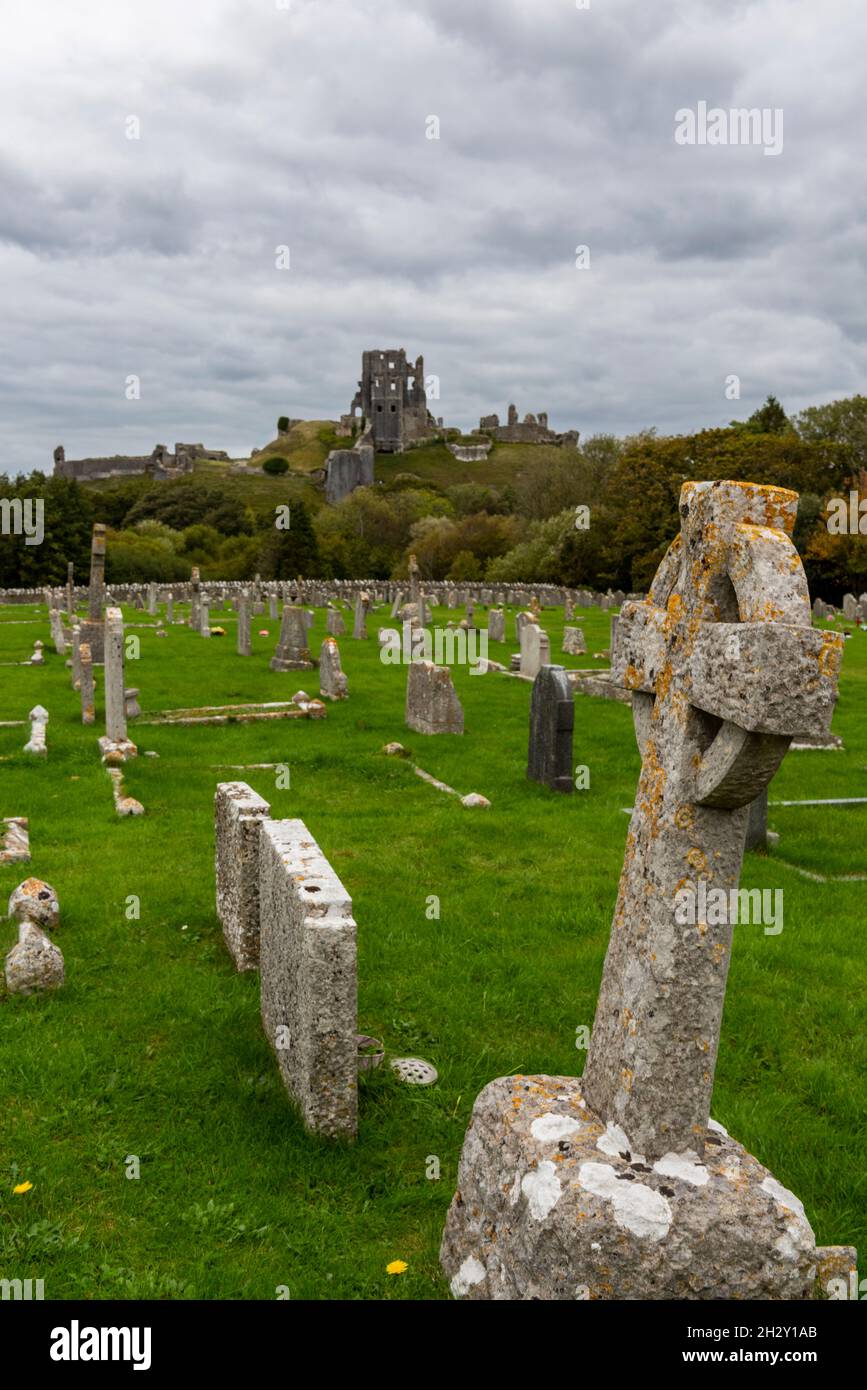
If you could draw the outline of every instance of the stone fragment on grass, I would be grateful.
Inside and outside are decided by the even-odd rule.
[[[11,817],[0,820],[0,864],[25,863],[30,862],[29,824],[27,817]]]
[[[7,954],[5,962],[5,975],[8,993],[26,995],[53,990],[63,985],[65,976],[63,955],[60,950],[35,923],[25,920],[20,923],[18,943]]]
[[[51,885],[41,880],[32,877],[25,880],[14,889],[8,901],[8,916],[21,922],[30,921],[44,930],[55,930],[59,924],[59,904],[57,894]]]

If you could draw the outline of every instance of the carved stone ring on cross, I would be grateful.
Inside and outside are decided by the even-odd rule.
[[[827,732],[833,711],[843,639],[836,634],[813,630],[806,574],[790,537],[796,518],[797,494],[778,487],[732,482],[686,483],[680,496],[681,530],[661,562],[646,600],[623,606],[612,661],[612,680],[632,690],[636,735],[644,761],[651,733],[666,730],[665,748],[654,735],[651,755],[681,782],[684,799],[704,806],[733,809],[751,802],[772,778],[795,734]]]

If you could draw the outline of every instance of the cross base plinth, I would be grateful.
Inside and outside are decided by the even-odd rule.
[[[649,1300],[806,1299],[821,1296],[817,1282],[829,1252],[819,1249],[801,1203],[715,1121],[710,1121],[703,1155],[667,1155],[654,1163],[628,1151],[622,1131],[599,1120],[584,1102],[579,1078],[511,1076],[493,1081],[478,1096],[463,1147],[456,1192],[447,1220],[439,1259],[455,1297],[479,1300]]]

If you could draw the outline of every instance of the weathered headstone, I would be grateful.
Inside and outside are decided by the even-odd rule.
[[[418,605],[420,597],[420,577],[418,563],[415,555],[411,553],[408,563],[408,572],[410,584],[410,603]]]
[[[491,608],[488,613],[488,634],[489,640],[500,642],[505,642],[505,614],[502,609],[495,609]]]
[[[314,668],[308,645],[307,631],[312,623],[312,615],[298,605],[286,605],[283,610],[280,637],[275,654],[270,663],[271,670],[285,671]]]
[[[571,685],[562,666],[546,665],[540,669],[534,682],[531,701],[527,777],[559,792],[568,793],[573,792],[572,750],[574,719],[574,698]]]
[[[259,853],[261,824],[270,814],[270,805],[243,782],[218,783],[215,796],[215,843],[216,909],[227,946],[239,971],[257,969],[259,961]]]
[[[585,654],[587,650],[584,635],[582,629],[570,626],[565,626],[563,634],[562,649],[563,653],[576,656]]]
[[[265,1032],[276,1054],[283,1081],[309,1130],[330,1137],[354,1137],[357,1130],[357,1076],[358,1070],[356,929],[350,897],[301,820],[263,821],[260,833],[260,935],[259,954],[262,1016]]]
[[[576,1285],[591,1299],[801,1299],[810,1297],[820,1256],[801,1202],[708,1116],[733,926],[678,916],[685,883],[737,889],[749,806],[775,772],[795,731],[830,722],[842,644],[839,635],[812,630],[806,578],[791,539],[798,496],[770,485],[686,483],[680,498],[681,532],[663,559],[646,600],[623,605],[612,677],[630,689],[642,765],[597,1010],[583,1078],[511,1077],[492,1083],[476,1101],[440,1255],[456,1296],[505,1299],[575,1298]]]
[[[353,639],[358,640],[366,640],[368,636],[366,621],[367,614],[370,607],[370,598],[366,592],[360,592],[356,599],[354,614]]]
[[[200,572],[198,567],[193,567],[191,573],[190,587],[191,593],[191,606],[189,618],[189,626],[195,631],[199,631],[201,625],[200,602]]]
[[[452,683],[449,667],[434,665],[431,661],[411,661],[407,669],[407,688],[405,712],[405,720],[408,727],[421,734],[464,734],[464,719],[463,710]]]
[[[74,594],[74,566],[73,562],[68,562],[67,569],[66,603],[67,611],[67,615],[71,621],[75,615]]]
[[[104,662],[104,632],[103,611],[105,599],[105,582],[104,578],[106,546],[105,525],[97,523],[93,526],[91,550],[91,564],[88,600],[88,618],[81,621],[81,640],[87,643],[90,648],[92,661],[95,665]]]
[[[66,649],[66,639],[61,614],[58,609],[50,609],[50,620],[51,636],[54,643],[56,655],[64,656]]]
[[[71,682],[73,690],[79,690],[81,673],[80,664],[81,626],[77,621],[72,627],[71,648],[71,658],[69,664],[70,668]]]
[[[244,590],[237,600],[237,653],[243,656],[251,656],[250,611],[250,602],[248,592]]]
[[[543,665],[550,664],[550,651],[548,634],[535,623],[530,621],[522,625],[520,638],[521,652],[520,670],[522,675],[534,679]]]
[[[348,697],[347,676],[342,670],[338,645],[333,637],[327,636],[323,641],[319,656],[320,695],[331,700],[342,700]]]
[[[326,626],[328,635],[336,637],[345,635],[345,624],[341,613],[337,608],[330,607],[327,609],[326,622]]]
[[[200,594],[200,607],[199,611],[200,619],[199,629],[200,635],[204,638],[210,639],[211,635],[210,620],[210,597],[206,594]]]

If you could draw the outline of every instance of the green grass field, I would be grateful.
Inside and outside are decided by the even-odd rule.
[[[0,720],[23,719],[37,702],[50,710],[47,761],[23,754],[28,728],[0,728],[0,815],[30,818],[32,863],[0,868],[0,900],[28,873],[49,880],[59,892],[67,985],[53,997],[0,998],[0,1278],[44,1278],[46,1298],[271,1298],[285,1285],[294,1299],[446,1298],[436,1254],[471,1105],[488,1080],[512,1072],[580,1073],[575,1029],[592,1022],[639,762],[627,706],[577,695],[574,758],[590,768],[590,789],[563,798],[525,780],[530,684],[501,676],[454,673],[467,720],[464,738],[423,738],[404,729],[405,668],[381,665],[374,633],[389,609],[369,615],[369,642],[339,641],[351,699],[328,709],[328,720],[197,727],[129,726],[141,755],[126,767],[126,790],[147,808],[139,819],[118,819],[96,744],[101,725],[85,728],[63,659],[53,654],[45,609],[0,608],[0,662],[24,661],[38,636],[46,643],[45,667],[0,666]],[[770,856],[746,855],[742,885],[784,889],[785,929],[736,928],[712,1113],[803,1200],[819,1242],[864,1245],[867,1186],[864,1159],[867,1076],[865,882],[833,882],[835,876],[867,873],[867,807],[770,810],[782,841]],[[430,1089],[403,1086],[386,1067],[360,1081],[359,1141],[350,1148],[308,1138],[287,1100],[259,1020],[258,976],[235,974],[214,910],[213,793],[218,780],[247,780],[279,817],[302,816],[351,894],[359,932],[359,1029],[384,1039],[388,1054],[426,1056],[440,1071]],[[142,625],[140,660],[127,662],[127,684],[140,687],[144,715],[168,708],[288,698],[300,687],[318,693],[316,673],[271,673],[277,623],[254,618],[253,656],[236,656],[234,615],[215,607],[211,616],[229,635],[207,641],[178,625],[162,641]],[[771,800],[865,795],[867,634],[847,642],[835,726],[845,752],[791,752],[771,786]],[[459,790],[489,796],[491,810],[467,810],[379,751],[391,739],[404,743],[422,767]],[[594,610],[579,616],[591,652],[608,646],[608,616]],[[215,764],[287,763],[291,788],[276,791],[274,772],[218,770]],[[559,661],[563,611],[543,617]],[[507,645],[491,644],[491,656],[506,663],[515,646],[510,614]],[[12,922],[0,919],[0,946],[5,952],[17,936]],[[315,653],[325,630],[320,609],[310,639]],[[138,1181],[124,1175],[129,1154],[142,1161]],[[440,898],[439,920],[426,915],[430,895]],[[140,899],[140,919],[128,918],[130,895]],[[399,1277],[385,1272],[396,1258],[409,1266]],[[830,878],[818,883],[797,873],[799,867]],[[129,624],[152,621],[128,609]]]

